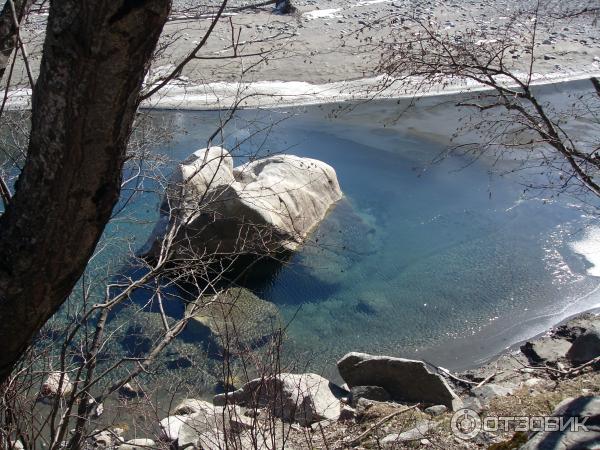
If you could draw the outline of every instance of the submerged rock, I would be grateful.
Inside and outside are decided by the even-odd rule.
[[[199,306],[191,303],[188,307],[188,312],[194,308],[196,312],[188,324],[183,338],[203,339],[210,351],[223,354],[227,348],[229,351],[244,350],[257,347],[267,342],[272,335],[279,330],[282,320],[277,307],[273,304],[261,299],[245,288],[229,288],[215,298],[211,296],[204,305]]]
[[[420,402],[444,405],[453,410],[460,408],[462,403],[454,392],[442,377],[429,371],[424,362],[420,361],[386,356],[377,356],[361,353],[352,352],[347,354],[337,363],[340,374],[344,381],[351,387],[364,385],[379,386],[385,389],[394,400],[408,402]]]
[[[165,198],[161,207],[161,218],[141,253],[158,258],[164,238],[172,239],[174,254],[185,258],[200,254],[230,255],[234,253],[265,255],[296,250],[304,241],[307,236],[323,219],[332,205],[342,197],[336,174],[332,167],[320,161],[291,155],[279,155],[253,161],[234,168],[233,159],[227,150],[221,147],[212,147],[197,151],[179,165],[170,179]]]
[[[233,403],[252,408],[261,407],[267,407],[275,417],[279,417],[286,422],[297,422],[304,426],[323,420],[338,420],[340,413],[341,404],[337,394],[341,389],[319,375],[311,373],[300,374],[282,373],[281,374],[266,378],[259,378],[252,380],[240,389],[233,392],[215,396],[214,405],[222,405]]]

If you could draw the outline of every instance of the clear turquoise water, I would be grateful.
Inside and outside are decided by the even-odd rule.
[[[321,107],[309,107],[301,111],[244,111],[225,129],[222,141],[240,163],[259,150],[263,154],[283,152],[320,159],[335,167],[345,197],[330,214],[306,246],[283,269],[256,289],[260,296],[277,304],[285,317],[291,320],[288,345],[297,356],[296,362],[317,371],[329,372],[334,360],[350,350],[423,358],[453,368],[468,366],[570,314],[600,305],[595,292],[600,280],[587,274],[588,262],[571,250],[570,244],[582,237],[590,221],[564,199],[545,202],[539,198],[523,197],[522,176],[537,177],[534,171],[504,176],[492,175],[491,166],[484,160],[471,164],[455,156],[433,166],[428,163],[443,149],[443,144],[412,138],[385,127],[375,118],[369,123],[326,118]],[[202,146],[218,124],[219,112],[167,112],[156,114],[156,120],[171,122],[178,130],[173,142],[159,149],[176,162]],[[142,245],[157,216],[158,197],[148,194],[133,200],[126,214],[136,220],[119,220],[107,230],[107,235],[136,236],[136,245]]]

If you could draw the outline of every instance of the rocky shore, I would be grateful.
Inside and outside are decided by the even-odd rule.
[[[210,401],[188,398],[171,408],[169,415],[158,421],[155,435],[145,438],[129,436],[123,429],[104,430],[95,436],[92,445],[97,448],[118,448],[122,450],[150,448],[203,449],[239,448],[280,448],[291,449],[314,448],[383,448],[387,449],[422,448],[473,449],[479,448],[502,449],[572,449],[597,448],[600,438],[600,315],[586,313],[552,329],[542,336],[526,342],[517,350],[508,351],[484,366],[457,374],[421,361],[349,352],[336,364],[345,385],[338,386],[317,374],[271,373],[245,383],[236,390],[217,395]],[[583,428],[548,429],[531,427],[533,418],[552,423],[583,424]],[[60,394],[56,389],[56,374],[52,374],[44,385],[44,395],[62,395],[69,390],[68,379]],[[463,418],[476,420],[464,424]]]

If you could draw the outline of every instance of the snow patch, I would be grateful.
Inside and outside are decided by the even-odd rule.
[[[584,257],[592,266],[586,270],[589,275],[600,277],[600,227],[594,226],[587,230],[583,239],[574,242],[570,244],[571,247],[574,252]]]
[[[331,9],[315,10],[303,13],[303,17],[309,20],[319,19],[324,18],[338,18],[342,16],[337,13],[342,10],[339,8],[335,8]]]

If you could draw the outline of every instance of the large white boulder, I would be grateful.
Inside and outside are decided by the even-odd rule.
[[[64,397],[70,395],[73,389],[73,385],[70,381],[69,376],[65,373],[56,371],[50,373],[42,385],[40,392],[40,397],[43,398]]]
[[[265,378],[258,378],[249,382],[239,390],[229,393],[216,395],[213,401],[216,405],[223,405],[233,403],[252,408],[261,407],[269,408],[274,416],[278,417],[287,422],[297,422],[304,425],[327,419],[336,420],[340,417],[341,403],[335,392],[339,388],[321,376],[313,373],[296,374],[288,373],[281,374]]]
[[[243,409],[236,405],[216,406],[203,400],[187,399],[176,406],[173,411],[174,415],[167,417],[160,421],[161,435],[161,440],[176,444],[177,448],[190,448],[215,449],[226,448],[225,442],[234,434],[238,434],[252,427],[253,423],[252,419],[244,415]]]
[[[199,255],[205,252],[225,255],[238,252],[262,255],[296,250],[304,241],[309,233],[322,221],[331,206],[343,196],[333,167],[317,160],[290,155],[277,155],[250,162],[234,168],[232,156],[223,147],[212,147],[197,151],[179,165],[170,179],[165,198],[161,207],[161,217],[152,235],[141,252],[155,257],[159,256],[165,237],[173,242],[173,249],[184,257],[190,250]]]

